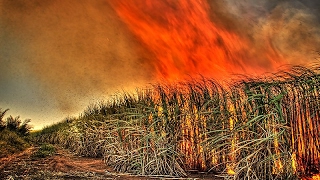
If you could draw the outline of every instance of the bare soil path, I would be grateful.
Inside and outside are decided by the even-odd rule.
[[[75,155],[71,152],[62,148],[56,147],[56,152],[54,155],[44,158],[32,158],[32,154],[37,150],[37,147],[31,147],[20,153],[16,154],[6,157],[0,159],[0,179],[16,180],[17,179],[28,179],[32,180],[41,179],[56,179],[54,180],[63,179],[97,179],[132,180],[146,180],[153,179],[151,180],[162,179],[189,179],[187,180],[198,179],[208,180],[211,179],[219,179],[213,175],[207,174],[199,174],[191,175],[187,178],[174,178],[154,177],[150,177],[132,176],[125,174],[120,174],[112,172],[112,169],[106,166],[102,159],[81,157]]]

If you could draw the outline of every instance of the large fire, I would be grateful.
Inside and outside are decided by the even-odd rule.
[[[281,55],[275,47],[269,37],[264,37],[263,45],[257,47],[253,39],[235,30],[225,27],[223,23],[215,22],[215,16],[210,16],[211,8],[210,4],[205,0],[115,0],[110,1],[115,10],[128,27],[141,43],[153,56],[152,63],[156,71],[155,73],[158,80],[177,81],[200,75],[206,77],[214,78],[220,80],[226,80],[234,74],[259,75],[263,73],[272,71],[286,63],[285,59]],[[199,155],[202,151],[202,146],[196,146],[195,140],[193,138],[188,142],[184,140],[181,145],[181,149],[185,151],[189,162],[205,169],[204,159],[193,157],[191,151],[197,151]],[[196,131],[193,135],[187,128],[192,126],[189,120],[184,124],[186,130],[182,132],[186,136],[200,138]],[[280,172],[283,168],[281,161],[277,160],[274,172]],[[296,153],[292,158],[292,164],[294,171],[299,165],[296,161]],[[274,146],[277,155],[280,155],[279,147],[277,138],[275,138]],[[233,138],[231,150],[235,151],[236,137]],[[231,163],[227,173],[234,174]],[[235,120],[230,119],[230,129],[231,131]],[[298,152],[297,156],[301,157],[306,153]],[[235,157],[229,157],[232,162]],[[202,118],[195,117],[196,121]],[[214,156],[212,161],[215,162]],[[303,143],[298,144],[303,146]]]
[[[266,71],[269,71],[280,65],[282,61],[280,57],[270,41],[266,37],[264,49],[254,48],[251,40],[232,31],[215,22],[210,15],[210,7],[206,0],[163,0],[159,1],[151,0],[118,0],[111,3],[119,15],[145,47],[148,50],[154,55],[154,60],[153,64],[156,70],[156,75],[158,79],[172,81],[179,80],[200,75],[207,77],[212,77],[218,79],[224,79],[228,78],[230,74],[249,74],[258,75]]]

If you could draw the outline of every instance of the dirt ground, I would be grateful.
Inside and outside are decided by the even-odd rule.
[[[81,157],[80,157],[73,154],[67,150],[56,147],[56,152],[54,155],[44,158],[31,158],[32,153],[38,149],[35,147],[31,147],[23,152],[6,157],[0,159],[0,179],[12,180],[21,179],[39,180],[48,179],[53,179],[57,180],[64,179],[95,179],[132,180],[137,180],[176,179],[185,179],[192,180],[199,179],[205,180],[214,179],[218,180],[219,178],[211,174],[193,174],[186,178],[176,178],[154,177],[149,177],[133,176],[126,174],[121,174],[113,172],[111,168],[106,166],[102,159]]]

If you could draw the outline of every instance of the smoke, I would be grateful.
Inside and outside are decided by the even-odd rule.
[[[241,33],[249,36],[253,40],[254,48],[265,45],[266,39],[270,42],[277,52],[284,60],[284,64],[297,65],[308,65],[314,62],[318,62],[319,57],[320,43],[320,2],[309,0],[305,1],[301,0],[267,0],[260,1],[248,0],[244,1],[226,0],[224,8],[229,10],[235,20],[238,22],[237,25],[241,24]]]
[[[95,97],[112,93],[123,88],[131,88],[153,80],[152,67],[147,63],[143,54],[143,50],[136,39],[131,36],[125,25],[121,22],[105,0],[92,1],[50,0],[52,1],[32,0],[28,1],[20,0],[1,0],[2,40],[3,46],[7,50],[1,54],[1,64],[6,64],[15,67],[12,69],[1,69],[2,74],[12,74],[15,68],[27,73],[29,79],[33,79],[42,85],[41,87],[47,94],[45,98],[51,98],[56,102],[59,109],[64,112],[73,112],[79,109],[79,104],[84,101],[87,102]],[[9,41],[11,46],[7,46]]]
[[[266,46],[270,46],[279,57],[282,61],[279,65],[302,65],[307,66],[315,62],[318,63],[320,56],[320,2],[311,0],[264,0],[260,1],[252,0],[239,1],[235,0],[228,0],[218,1],[208,0],[211,8],[211,20],[218,23],[227,29],[239,33],[242,37],[246,37],[251,40],[251,46],[253,51],[258,55],[255,60],[249,60],[246,64],[259,63],[251,61],[260,61],[259,58],[259,53],[262,56],[265,50]]]

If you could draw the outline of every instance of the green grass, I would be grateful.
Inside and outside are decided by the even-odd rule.
[[[34,152],[31,156],[32,159],[43,158],[47,158],[45,157],[52,156],[55,152],[56,150],[55,147],[51,144],[44,143],[46,144],[42,144],[37,151]]]

